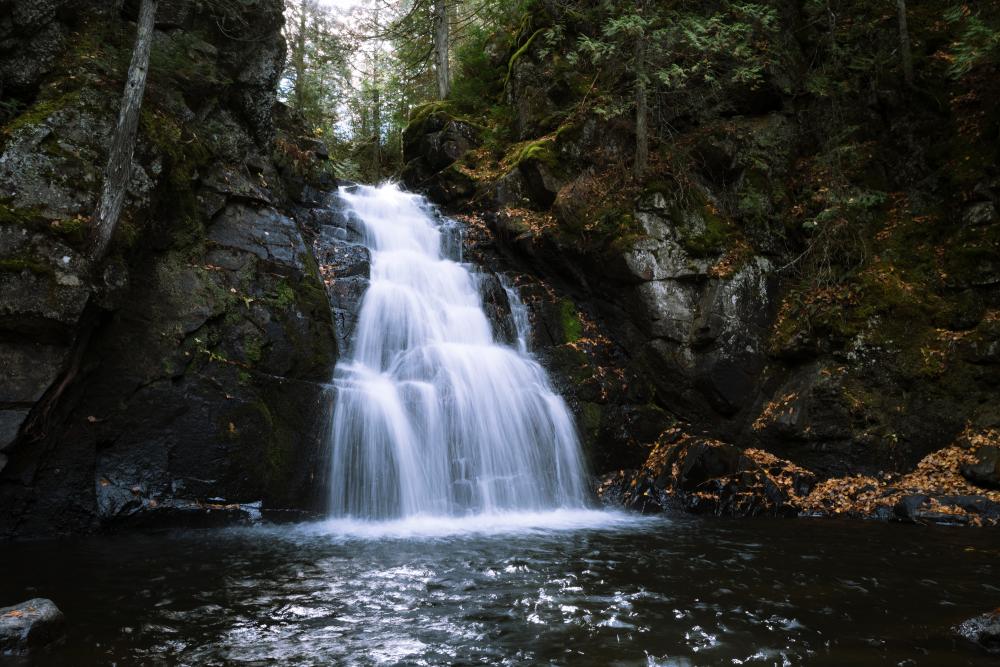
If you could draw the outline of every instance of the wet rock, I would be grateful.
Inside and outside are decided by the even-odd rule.
[[[996,610],[967,620],[954,628],[956,634],[974,644],[988,653],[1000,655],[1000,610]]]
[[[506,291],[495,273],[479,274],[479,287],[483,300],[484,309],[493,329],[493,333],[496,340],[509,344],[515,344],[517,340],[517,334],[511,311],[511,306]]]
[[[976,459],[975,463],[963,465],[960,470],[964,477],[974,484],[992,488],[1000,488],[1000,446],[982,446],[974,454]]]
[[[914,523],[919,523],[922,515],[922,509],[930,505],[930,497],[925,494],[909,494],[901,498],[893,507],[893,516],[896,520]]]
[[[44,598],[35,598],[16,605],[0,608],[0,655],[25,654],[40,648],[57,640],[63,635],[65,626],[65,617],[52,601]]]
[[[371,261],[370,251],[363,245],[345,240],[341,236],[346,236],[346,231],[342,228],[325,226],[314,242],[314,251],[318,261],[332,312],[339,349],[343,351],[348,349],[355,330],[360,312],[361,303],[370,281]]]

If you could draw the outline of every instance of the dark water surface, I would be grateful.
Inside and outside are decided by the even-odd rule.
[[[458,526],[431,522],[371,528],[340,524],[245,528],[0,546],[0,606],[35,596],[51,597],[69,617],[71,633],[62,648],[32,664],[344,665],[539,664],[594,665],[996,665],[996,661],[952,639],[948,628],[964,618],[1000,606],[1000,537],[995,531],[824,521],[731,521],[689,518],[635,519],[594,513],[499,522],[471,518]]]

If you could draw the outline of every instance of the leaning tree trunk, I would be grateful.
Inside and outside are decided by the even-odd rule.
[[[901,56],[904,79],[907,85],[911,87],[914,85],[914,77],[911,48],[910,40],[908,32],[906,0],[897,0]]]
[[[438,87],[439,99],[445,100],[450,94],[449,53],[450,29],[447,0],[436,0],[434,7],[434,58]]]
[[[644,33],[636,37],[634,66],[636,79],[635,84],[635,94],[636,116],[635,120],[636,144],[634,170],[636,180],[643,178],[647,169],[649,144],[648,127],[648,110],[646,64],[646,37]],[[641,10],[641,1],[636,3]]]
[[[118,222],[132,169],[132,162],[142,100],[146,82],[158,0],[141,0],[137,34],[117,124],[105,170],[101,194],[94,216],[95,229],[96,233],[92,253],[96,259],[100,259],[107,249]]]

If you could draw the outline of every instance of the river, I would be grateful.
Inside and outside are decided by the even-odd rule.
[[[11,544],[0,550],[0,600],[50,597],[68,614],[69,634],[65,643],[29,664],[298,665],[813,665],[986,666],[996,662],[951,638],[950,625],[996,606],[1000,595],[1000,548],[992,531],[826,520],[724,520],[685,516],[649,518],[602,512],[570,511],[530,515],[369,523],[342,521]]]

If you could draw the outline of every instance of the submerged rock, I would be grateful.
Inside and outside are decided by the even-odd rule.
[[[956,627],[955,631],[958,635],[980,647],[988,653],[1000,655],[1000,608],[991,612],[966,620]]]
[[[65,616],[52,601],[44,598],[34,598],[25,602],[0,609],[0,655],[24,654],[56,641],[64,634]]]

